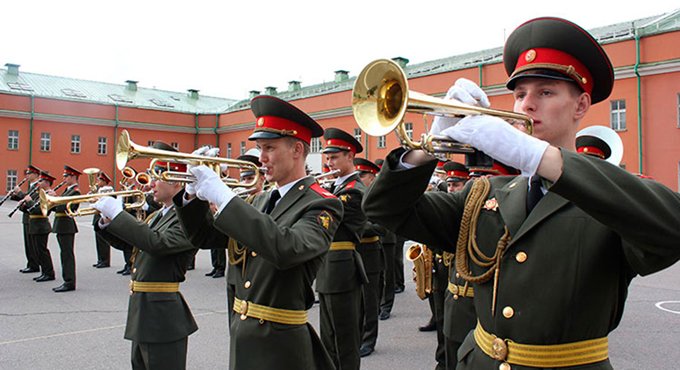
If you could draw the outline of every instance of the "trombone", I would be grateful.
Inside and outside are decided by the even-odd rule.
[[[395,131],[402,145],[410,149],[421,149],[431,153],[471,153],[476,150],[469,145],[457,142],[447,137],[423,134],[420,142],[415,142],[407,135],[403,122],[406,111],[419,113],[448,116],[489,115],[499,117],[513,124],[519,123],[524,125],[528,134],[533,132],[533,120],[526,115],[507,111],[484,108],[462,103],[458,101],[437,98],[409,90],[406,74],[398,64],[391,60],[379,59],[368,64],[357,77],[352,93],[352,105],[353,113],[359,127],[370,136],[383,136],[390,132]]]
[[[196,166],[201,165],[206,165],[219,175],[223,182],[232,187],[251,187],[255,185],[259,179],[259,168],[253,163],[247,161],[232,159],[197,155],[158,149],[142,146],[131,141],[129,134],[126,130],[123,130],[119,138],[116,150],[116,161],[118,169],[122,170],[130,160],[138,158],[152,158],[149,167],[151,171],[151,177],[163,181],[190,183],[195,181],[195,177],[188,172],[174,171],[165,171],[160,173],[154,169],[157,162],[162,161],[173,162]],[[221,175],[220,164],[224,164],[230,168],[248,169],[255,172],[255,176],[253,180],[249,182],[243,182]]]
[[[133,196],[139,199],[135,203],[124,203],[124,209],[137,209],[142,207],[145,202],[145,196],[143,192],[139,190],[130,190],[105,193],[87,194],[72,196],[52,196],[48,194],[41,188],[39,193],[40,201],[40,208],[43,215],[47,216],[49,209],[61,205],[66,205],[66,214],[71,217],[90,215],[98,213],[98,211],[92,207],[86,208],[80,208],[75,211],[70,210],[72,205],[87,202],[93,202],[104,196],[117,196],[126,197]]]

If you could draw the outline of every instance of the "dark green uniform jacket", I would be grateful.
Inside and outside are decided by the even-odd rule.
[[[343,215],[342,206],[336,198],[319,187],[311,177],[306,177],[295,184],[280,200],[270,215],[263,213],[271,193],[263,193],[257,196],[252,205],[237,197],[231,200],[214,219],[207,202],[196,199],[183,206],[182,192],[174,199],[181,221],[192,243],[200,248],[227,248],[229,236],[248,249],[245,273],[235,275],[241,280],[236,284],[235,298],[276,309],[309,310],[315,301],[311,286]],[[232,317],[230,329],[230,369],[325,369],[332,368],[328,355],[311,325],[287,325],[248,317],[244,320],[229,307]]]
[[[103,236],[114,244],[121,244],[119,240],[138,248],[132,267],[131,279],[135,281],[148,282],[184,282],[187,264],[197,251],[185,236],[173,206],[162,218],[157,212],[149,217],[149,224],[140,222],[128,212],[120,212],[107,227],[101,230]],[[181,293],[136,292],[130,295],[125,338],[140,343],[164,343],[173,342],[186,337],[198,329],[189,307]]]
[[[56,213],[52,228],[52,233],[63,234],[73,234],[78,232],[78,229],[74,219],[71,217],[61,215],[66,212],[66,204],[53,207],[52,212]],[[73,196],[80,195],[79,189],[77,183],[65,189],[61,196]],[[71,210],[74,211],[78,209],[79,203],[72,205]]]
[[[354,289],[368,281],[361,257],[356,250],[336,250],[328,252],[317,277],[316,290],[321,293],[328,294],[346,292]],[[350,241],[358,246],[365,228],[367,220],[361,208],[361,202],[366,188],[359,178],[356,173],[346,179],[344,183],[336,187],[331,191],[342,201],[344,216],[332,242]]]
[[[483,327],[488,332],[517,343],[538,345],[576,342],[596,338],[606,337],[620,322],[630,281],[636,274],[647,275],[672,265],[680,258],[680,196],[657,182],[642,179],[604,161],[563,150],[563,174],[527,217],[525,204],[528,186],[526,177],[492,177],[489,199],[495,198],[498,207],[484,207],[479,215],[476,238],[480,249],[488,256],[493,255],[506,226],[512,238],[501,261],[495,316],[491,314],[493,290],[493,280],[474,286],[476,312]],[[458,237],[461,216],[471,183],[461,192],[450,194],[435,192],[423,194],[435,165],[435,161],[407,170],[396,170],[402,150],[398,149],[390,154],[382,172],[368,192],[363,205],[367,215],[400,235],[429,244],[453,249]],[[459,369],[498,369],[499,362],[482,353],[472,337],[468,336],[459,351]],[[609,361],[604,361],[587,369],[610,369]],[[471,263],[472,274],[478,275],[485,271]],[[502,313],[509,306],[514,313],[508,317]],[[512,364],[513,370],[528,368]],[[521,252],[526,253],[526,259],[516,256]]]
[[[49,234],[52,230],[50,223],[49,218],[45,217],[30,218],[30,216],[42,216],[42,212],[39,203],[39,190],[31,194],[32,200],[23,203],[20,209],[29,220],[29,227],[28,231],[29,235],[44,234]]]

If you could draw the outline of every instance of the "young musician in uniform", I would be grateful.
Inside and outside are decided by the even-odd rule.
[[[97,256],[97,262],[91,266],[98,268],[106,268],[110,267],[110,251],[111,246],[108,241],[104,238],[96,231],[96,227],[101,217],[102,216],[98,213],[93,216],[92,224],[95,228],[95,237]],[[112,192],[111,180],[105,172],[102,171],[97,174],[96,183],[97,192]]]
[[[78,231],[75,220],[66,213],[66,204],[55,207],[52,210],[55,214],[52,230],[56,234],[60,249],[60,255],[62,271],[62,276],[64,283],[60,286],[52,289],[56,292],[64,292],[76,290],[76,270],[74,249],[75,235]],[[81,173],[72,167],[65,165],[63,175],[66,188],[60,196],[73,196],[80,195],[78,184],[78,178]],[[78,210],[78,204],[71,206],[71,211]],[[51,195],[55,195],[52,190]]]
[[[172,200],[184,187],[181,183],[161,181],[154,179],[151,184],[155,201],[162,204],[162,208],[149,215],[145,222],[140,221],[133,215],[123,209],[122,198],[103,197],[92,206],[101,212],[102,217],[97,227],[102,236],[110,240],[113,245],[134,245],[134,249],[131,264],[130,296],[125,334],[125,338],[132,341],[131,359],[132,369],[159,370],[186,369],[188,337],[198,329],[190,309],[179,290],[179,284],[185,280],[187,263],[197,251],[186,237],[178,219]],[[156,171],[161,173],[168,170],[186,172],[186,165],[170,162],[157,161]],[[177,152],[172,146],[156,140],[152,146],[156,149]]]
[[[51,226],[48,217],[43,215],[39,204],[39,192],[35,191],[30,195],[26,195],[20,208],[24,212],[29,214],[29,227],[28,232],[35,250],[42,274],[40,276],[33,279],[38,282],[51,281],[56,279],[50,252],[48,248],[48,238],[51,231]],[[37,186],[48,193],[56,179],[43,170],[40,174],[40,180]]]
[[[451,194],[423,193],[435,162],[429,155],[421,151],[396,150],[389,155],[381,173],[366,197],[364,207],[368,216],[410,238],[453,248],[457,243],[456,270],[474,289],[474,304],[479,321],[460,347],[457,369],[518,369],[565,368],[612,369],[608,356],[608,335],[620,322],[628,286],[635,275],[647,275],[668,267],[680,259],[680,199],[675,192],[652,180],[640,178],[606,161],[575,153],[575,134],[591,105],[606,100],[613,88],[614,72],[605,51],[588,32],[567,20],[547,17],[534,19],[523,24],[510,35],[506,42],[503,60],[510,78],[506,86],[513,91],[514,110],[533,118],[533,137],[517,129],[504,120],[486,115],[465,117],[458,122],[453,118],[433,132],[470,145],[492,157],[522,171],[522,176],[498,176],[471,182],[463,191]]]
[[[307,318],[307,311],[312,307],[314,300],[312,285],[343,215],[342,204],[337,198],[320,187],[313,178],[306,175],[305,162],[312,137],[320,137],[324,131],[318,123],[290,103],[271,96],[259,96],[251,100],[251,108],[256,118],[256,127],[249,139],[256,141],[267,181],[277,184],[277,189],[258,195],[251,205],[239,198],[212,170],[204,165],[189,169],[196,178],[196,182],[187,186],[185,196],[176,196],[175,200],[182,223],[192,243],[203,248],[226,248],[230,237],[244,246],[245,263],[229,266],[239,270],[233,307],[229,307],[232,317],[230,327],[230,369],[332,369],[333,365],[325,349]],[[216,205],[217,214],[210,211],[209,203]]]
[[[22,221],[24,241],[24,247],[27,264],[25,268],[18,270],[23,273],[27,273],[40,272],[40,266],[35,248],[32,244],[32,240],[28,232],[29,226],[29,213],[22,211]],[[29,184],[26,193],[22,192],[18,186],[13,189],[12,200],[21,201],[29,194],[37,189],[40,173],[43,171],[33,165],[29,165],[24,173]]]

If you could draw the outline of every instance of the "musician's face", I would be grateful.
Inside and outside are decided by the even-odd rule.
[[[580,122],[590,106],[590,95],[581,91],[571,82],[541,78],[524,78],[517,81],[513,94],[515,102],[514,107],[515,112],[523,113],[534,119],[533,136],[546,141],[553,145],[575,150],[575,136]]]
[[[26,176],[29,182],[33,182],[37,180],[38,176],[39,175],[33,172],[29,172]]]
[[[367,187],[371,185],[375,179],[375,174],[366,172],[364,172],[360,174],[360,178],[363,184]]]
[[[328,153],[326,156],[327,159],[326,164],[329,166],[330,170],[340,170],[339,176],[344,176],[356,170],[353,163],[354,157],[353,153],[345,151],[341,151],[334,153]]]
[[[180,190],[181,186],[175,183],[156,180],[152,180],[151,185],[153,191],[154,201],[167,205],[172,202],[172,199],[179,190]]]
[[[451,193],[462,190],[464,187],[465,183],[464,181],[452,182],[454,181],[450,181],[448,182],[447,183],[447,189],[449,193]]]
[[[298,178],[298,171],[296,171],[296,165],[299,159],[302,155],[302,143],[295,139],[280,138],[278,139],[257,139],[257,146],[261,151],[259,159],[265,172],[265,177],[267,181],[276,183],[283,185]]]

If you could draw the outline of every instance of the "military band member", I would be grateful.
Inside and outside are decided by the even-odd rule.
[[[92,206],[101,212],[102,216],[97,228],[101,234],[115,245],[125,244],[135,246],[132,261],[129,302],[125,338],[132,341],[131,362],[133,370],[144,369],[150,370],[186,369],[188,337],[198,329],[190,309],[179,289],[179,284],[185,280],[187,262],[195,255],[197,250],[187,239],[181,226],[172,201],[173,197],[182,190],[182,183],[160,181],[154,179],[151,184],[155,201],[162,204],[162,208],[148,216],[146,222],[138,221],[135,216],[123,210],[122,198],[103,197]],[[186,172],[186,165],[169,162],[157,161],[156,172],[163,172],[168,170]],[[155,140],[154,148],[171,151],[176,151],[172,146]]]
[[[312,284],[342,217],[342,205],[334,196],[320,187],[312,177],[306,176],[305,163],[312,137],[320,137],[323,132],[321,126],[303,112],[291,104],[275,97],[262,95],[251,100],[251,108],[256,118],[256,126],[249,140],[256,140],[267,181],[277,184],[277,189],[261,194],[249,205],[234,194],[215,173],[205,166],[194,167],[189,170],[198,180],[187,188],[185,197],[175,197],[179,215],[192,243],[203,248],[227,247],[229,238],[233,238],[246,248],[244,252],[247,263],[228,267],[240,269],[237,284],[230,328],[230,369],[333,369],[333,363],[307,318],[307,310],[312,307],[314,300]],[[209,210],[209,202],[218,206],[215,216]],[[187,200],[195,193],[198,199]]]
[[[43,215],[41,209],[38,204],[39,202],[39,191],[35,191],[30,195],[26,195],[20,208],[24,212],[29,214],[29,228],[28,232],[37,256],[39,265],[42,273],[40,276],[33,279],[38,282],[51,281],[56,279],[50,252],[47,246],[49,234],[51,231],[51,226],[48,217]],[[37,186],[48,193],[54,183],[55,178],[43,170],[40,174],[40,180]]]
[[[453,193],[462,190],[466,182],[470,179],[470,175],[468,169],[464,164],[454,161],[450,161],[445,164],[444,169],[446,173],[446,177],[447,189],[448,193]]]
[[[575,153],[575,133],[591,105],[606,100],[612,89],[614,76],[611,64],[604,50],[585,30],[570,22],[556,18],[537,18],[522,25],[507,38],[503,59],[510,78],[506,86],[513,91],[514,110],[529,115],[534,121],[533,136],[529,136],[500,119],[489,116],[470,116],[436,133],[473,146],[490,156],[522,171],[523,176],[500,176],[473,181],[460,192],[451,194],[423,193],[435,162],[422,151],[394,151],[365,199],[364,208],[368,216],[409,237],[438,245],[453,246],[461,235],[456,254],[456,269],[466,281],[472,282],[478,325],[466,338],[458,351],[458,369],[527,369],[550,368],[581,369],[610,369],[607,336],[620,322],[629,283],[635,275],[647,275],[668,267],[680,258],[677,242],[680,238],[680,199],[673,191],[651,180],[641,179],[610,163]],[[474,261],[464,246],[473,242],[476,261],[490,263],[484,268]],[[462,220],[466,206],[471,214],[479,211],[478,217]]]
[[[57,238],[60,249],[60,257],[62,269],[62,276],[64,283],[60,286],[52,289],[56,292],[64,292],[76,290],[76,269],[74,249],[75,235],[78,231],[75,220],[66,213],[66,204],[52,208],[55,215],[52,228],[52,232],[57,234]],[[65,164],[63,173],[66,189],[62,192],[61,196],[73,196],[80,195],[78,184],[78,180],[81,173],[77,170]],[[74,204],[71,208],[73,212],[78,209],[78,204]],[[53,191],[51,195],[55,195]]]
[[[369,356],[374,350],[378,335],[378,320],[380,312],[380,304],[384,287],[385,255],[382,244],[382,238],[386,233],[386,228],[367,220],[366,226],[360,244],[357,249],[361,256],[368,279],[368,284],[363,285],[364,304],[363,327],[362,341],[360,349],[360,357]],[[363,158],[354,158],[354,165],[361,181],[365,187],[370,186],[379,170],[378,166],[372,162]]]
[[[98,223],[101,217],[102,216],[98,213],[93,216],[92,224],[95,228],[95,237],[97,256],[97,262],[92,266],[98,268],[106,268],[110,267],[110,249],[111,247],[108,241],[96,232]],[[111,185],[111,180],[107,174],[102,171],[97,176],[96,184],[97,192],[112,192],[113,188]]]
[[[353,162],[355,154],[363,152],[361,144],[351,135],[337,128],[328,128],[324,133],[325,147],[322,153],[326,154],[327,160],[330,170],[340,170],[335,181],[331,183],[329,190],[342,201],[344,215],[330,249],[318,274],[316,285],[320,303],[320,324],[321,338],[325,346],[329,351],[337,369],[360,369],[360,348],[362,340],[363,315],[362,286],[368,282],[362,259],[357,250],[365,228],[367,220],[361,208],[361,202],[365,188],[356,171]]]
[[[24,247],[27,264],[25,268],[18,270],[23,273],[27,273],[40,272],[40,267],[35,247],[32,244],[32,240],[28,232],[30,219],[28,212],[22,211],[22,221],[24,241]],[[28,187],[27,192],[23,193],[18,186],[13,189],[12,200],[21,201],[38,186],[41,170],[33,165],[29,165],[24,173],[29,184]]]

